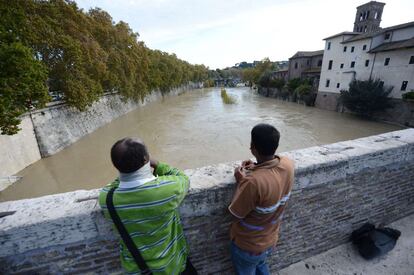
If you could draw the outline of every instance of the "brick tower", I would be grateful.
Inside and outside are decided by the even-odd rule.
[[[372,1],[357,7],[357,9],[353,32],[374,32],[380,30],[380,24],[383,11],[385,3],[378,2]]]

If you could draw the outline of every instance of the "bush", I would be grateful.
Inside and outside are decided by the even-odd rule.
[[[294,93],[297,88],[302,84],[302,82],[300,78],[296,78],[289,80],[286,85],[288,90],[290,93]]]
[[[236,102],[234,98],[228,95],[226,89],[222,88],[221,91],[221,95],[222,99],[225,104],[235,104],[235,102]]]
[[[270,73],[264,73],[260,78],[258,82],[259,85],[263,87],[269,87],[271,82],[271,77]]]
[[[412,91],[402,94],[402,99],[407,100],[414,100],[414,90],[410,90]]]
[[[280,90],[284,87],[285,83],[286,82],[282,79],[272,79],[269,84],[269,87],[274,88],[276,88]]]
[[[302,100],[307,106],[313,106],[316,98],[316,92],[315,94],[312,90],[312,86],[311,85],[306,83],[307,84],[302,84],[295,89],[295,93],[297,97],[298,100]]]
[[[342,90],[341,92],[340,99],[344,106],[350,110],[356,113],[363,115],[370,115],[378,111],[382,111],[392,106],[389,95],[394,87],[384,87],[379,79],[375,80],[370,79],[365,81],[357,80],[352,81],[349,86],[349,90]]]
[[[312,86],[308,84],[302,84],[295,89],[295,94],[296,92],[298,96],[303,96],[311,93],[312,91]]]

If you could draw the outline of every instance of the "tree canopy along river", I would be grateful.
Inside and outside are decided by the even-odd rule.
[[[115,120],[53,156],[38,161],[17,174],[24,177],[0,193],[0,201],[14,200],[82,189],[99,188],[111,181],[117,176],[117,171],[112,166],[109,153],[113,143],[119,139],[129,136],[142,138],[149,148],[150,154],[155,158],[182,169],[199,167],[215,163],[252,158],[249,148],[251,127],[259,123],[269,123],[278,128],[281,134],[280,146],[278,152],[286,151],[373,135],[400,129],[400,127],[361,119],[352,115],[326,111],[261,96],[252,90],[244,88],[227,88],[228,94],[236,99],[236,104],[224,104],[220,95],[220,88],[213,88],[194,90],[177,96],[167,97],[163,100],[149,104]]]

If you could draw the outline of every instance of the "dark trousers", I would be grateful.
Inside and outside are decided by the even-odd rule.
[[[194,266],[192,264],[189,258],[187,258],[186,266],[185,270],[180,274],[183,275],[198,275],[198,273]]]

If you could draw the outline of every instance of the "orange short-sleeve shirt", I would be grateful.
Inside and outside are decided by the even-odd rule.
[[[237,246],[247,251],[255,253],[260,253],[277,243],[281,214],[285,208],[290,195],[294,180],[294,166],[293,161],[286,157],[277,157],[274,159],[254,166],[246,172],[246,176],[237,185],[229,210],[237,219],[232,223],[230,232],[231,238]]]

